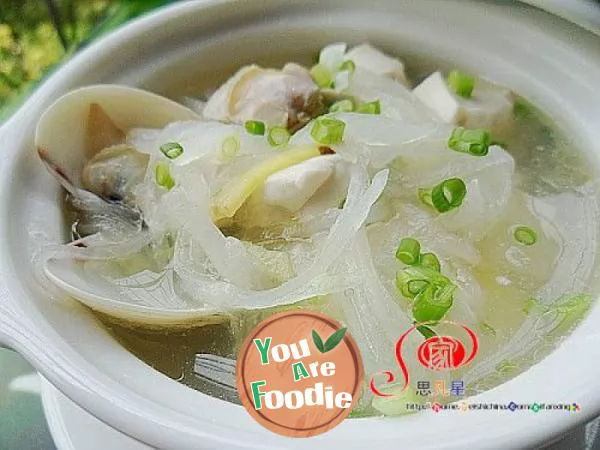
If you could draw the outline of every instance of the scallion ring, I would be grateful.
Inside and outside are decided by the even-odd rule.
[[[465,153],[475,156],[483,156],[488,155],[490,143],[490,134],[488,131],[480,129],[466,129],[462,127],[458,127],[453,130],[448,142],[448,147],[453,150],[458,152]]]
[[[423,204],[433,207],[433,205],[431,195],[431,189],[418,188],[418,197]]]
[[[291,136],[289,131],[283,127],[274,127],[268,130],[267,139],[270,145],[274,147],[278,147],[287,144],[289,141]]]
[[[336,102],[330,106],[329,111],[331,113],[335,113],[352,112],[354,109],[354,105],[352,101],[348,99],[344,99]]]
[[[406,284],[408,292],[411,294],[409,295],[415,296],[422,292],[428,285],[429,284],[427,281],[421,280],[411,280]]]
[[[340,120],[328,117],[318,117],[314,122],[311,131],[311,135],[316,142],[326,145],[338,145],[342,142],[346,124]]]
[[[340,71],[346,71],[350,73],[351,74],[355,72],[356,68],[356,67],[355,63],[351,60],[345,60],[340,67]]]
[[[460,206],[466,196],[467,192],[466,184],[459,178],[451,178],[446,180],[445,180],[432,189],[431,196],[432,204],[437,211],[441,213],[447,212]]]
[[[316,64],[311,68],[310,73],[311,76],[316,85],[320,88],[330,88],[333,81],[333,74],[325,65],[321,64]]]
[[[379,115],[381,112],[381,105],[379,100],[377,100],[359,105],[356,109],[356,113],[366,114]]]
[[[420,264],[421,266],[429,268],[438,272],[441,272],[441,267],[440,262],[436,255],[432,253],[425,253],[420,256]]]
[[[175,186],[175,182],[171,174],[170,169],[170,165],[165,162],[160,162],[156,164],[155,171],[155,180],[157,185],[167,190],[171,190]]]
[[[525,226],[517,226],[513,232],[514,239],[518,242],[523,245],[528,246],[534,245],[537,241],[537,234],[532,228]]]
[[[163,154],[167,158],[172,160],[177,158],[184,153],[184,150],[180,143],[174,142],[170,142],[164,144],[160,146],[160,150]]]
[[[413,317],[418,322],[440,321],[445,316],[452,306],[453,302],[453,294],[456,288],[455,284],[449,283],[430,283],[424,290],[415,297],[412,308]]]
[[[247,132],[253,135],[264,135],[265,131],[265,123],[261,121],[251,120],[249,120],[245,122],[245,128]]]
[[[413,265],[401,270],[396,273],[396,285],[403,296],[410,299],[414,298],[422,292],[431,284],[438,286],[442,286],[451,285],[452,283],[447,277],[436,271],[430,268],[419,265]]]
[[[396,258],[403,263],[407,265],[414,265],[419,262],[420,252],[420,243],[416,239],[410,238],[405,238],[401,240],[401,241],[397,249],[396,254]]]
[[[224,139],[221,146],[221,151],[220,156],[223,161],[228,161],[238,156],[240,149],[240,141],[237,135],[231,135]]]
[[[414,274],[411,274],[404,270],[397,272],[396,277],[396,285],[403,297],[410,299],[415,298],[422,290],[426,288],[429,283],[428,279],[420,276],[414,276]]]
[[[471,98],[474,89],[475,83],[475,78],[465,73],[456,70],[449,73],[447,81],[448,81],[448,86],[458,95],[464,98]]]

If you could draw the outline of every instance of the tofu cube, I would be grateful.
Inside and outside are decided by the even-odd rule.
[[[291,212],[295,212],[299,210],[333,174],[335,165],[339,158],[337,155],[327,155],[313,158],[280,171],[268,177],[263,188],[263,199],[266,204],[275,206],[279,206],[284,208]]]
[[[363,44],[353,48],[346,53],[345,60],[352,60],[356,66],[368,70],[381,76],[385,76],[393,79],[405,85],[408,85],[403,63],[398,59],[389,56],[368,44]]]
[[[460,119],[461,105],[456,95],[452,93],[448,86],[444,77],[440,72],[435,72],[427,78],[413,90],[414,95],[439,116],[444,121],[450,123],[458,124]]]
[[[451,90],[444,76],[439,72],[435,72],[426,79],[413,90],[414,95],[439,116],[443,121],[468,128],[480,128],[489,130],[495,136],[503,136],[509,129],[513,122],[513,95],[509,90],[482,79],[476,79],[474,89],[471,98],[464,98],[457,95]]]

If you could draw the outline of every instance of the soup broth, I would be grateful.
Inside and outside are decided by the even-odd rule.
[[[559,262],[568,255],[571,237],[561,233],[573,226],[557,208],[580,199],[596,199],[596,169],[581,150],[573,145],[567,133],[547,115],[517,95],[514,107],[514,125],[510,132],[497,137],[499,142],[515,161],[515,186],[520,188],[512,194],[508,207],[512,212],[492,225],[483,238],[472,244],[480,256],[480,262],[466,271],[459,263],[455,272],[459,288],[469,290],[471,276],[485,295],[479,306],[478,316],[483,319],[476,331],[480,340],[479,360],[485,360],[510,343],[534,308],[540,307],[537,297],[554,275]],[[292,306],[255,311],[240,311],[226,317],[221,323],[166,329],[123,321],[99,314],[100,320],[117,341],[133,354],[155,369],[171,378],[192,388],[236,403],[236,398],[194,374],[194,363],[197,354],[212,354],[234,359],[242,340],[254,326],[274,312],[297,308],[313,309],[339,316],[339,305],[333,303],[326,297],[299,302]],[[560,324],[560,329],[543,338],[533,352],[499,361],[494,372],[469,384],[466,393],[473,394],[493,387],[519,374],[548,354],[565,334],[572,330],[589,305],[589,299],[580,300],[584,305],[579,305],[576,297],[569,314]],[[176,101],[185,96],[199,98],[198,92],[211,92],[235,70],[194,86],[174,86],[167,94]],[[413,81],[424,80],[434,66],[432,62],[415,56],[404,61]],[[536,246],[521,246],[513,237],[517,225],[525,225],[536,230]],[[378,231],[387,224],[374,223],[367,227],[367,234],[373,249],[384,246],[385,233]],[[381,275],[385,286],[402,308],[407,309],[409,304],[398,294],[392,273]],[[242,231],[234,227],[227,230],[231,235],[255,242],[264,242],[265,235],[246,229]],[[570,301],[574,296],[591,294],[593,287],[591,277],[580,284],[584,289],[564,293]],[[354,414],[363,416],[381,413],[362,403]],[[64,214],[69,227],[78,219],[77,214],[66,205]],[[418,199],[406,197],[403,207],[419,207]],[[257,62],[280,68],[285,60]],[[374,253],[375,264],[387,265]],[[448,67],[443,61],[434,67]],[[462,369],[457,378],[466,373],[468,369]],[[308,54],[302,62],[307,63],[311,58]],[[406,330],[398,328],[398,337]]]

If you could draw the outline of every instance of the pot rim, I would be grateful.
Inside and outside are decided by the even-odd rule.
[[[51,328],[38,328],[18,299],[28,295],[14,280],[18,276],[9,255],[5,252],[0,257],[0,339],[20,352],[58,388],[72,400],[103,421],[140,440],[159,447],[195,448],[198,444],[231,448],[250,446],[260,448],[274,448],[282,446],[314,447],[315,443],[323,445],[361,445],[360,437],[366,437],[373,446],[395,447],[397,440],[381,440],[374,431],[382,426],[400,428],[396,418],[366,418],[347,421],[331,433],[310,440],[290,441],[271,434],[248,421],[246,430],[235,429],[235,437],[222,422],[194,420],[146,399],[120,385],[58,341],[59,337]],[[53,75],[0,130],[0,142],[8,142],[7,161],[0,165],[0,217],[8,218],[10,211],[11,174],[19,145],[37,117],[32,113],[42,105],[47,104],[69,85],[71,79],[83,76],[94,61],[110,58],[113,49],[186,17],[212,8],[239,7],[243,0],[205,0],[201,2],[176,3],[137,20],[93,44],[71,60]],[[484,437],[495,446],[502,444],[529,448],[593,418],[600,410],[600,390],[585,387],[585,380],[600,379],[600,366],[596,373],[586,372],[585,377],[576,370],[564,370],[579,383],[572,393],[578,401],[585,400],[584,410],[576,416],[537,415],[531,414],[518,416],[511,413],[500,413],[494,420],[494,428],[485,428],[491,422],[484,420],[485,412],[470,412],[459,419],[446,414],[446,423],[442,426],[440,417],[421,415],[399,419],[405,422],[404,427],[418,427],[425,432],[437,424],[442,435],[456,427],[471,429],[484,427],[478,438]],[[600,338],[588,316],[582,325],[556,350],[542,362],[518,377],[498,387],[469,399],[473,401],[490,402],[500,398],[508,399],[516,392],[531,392],[536,395],[553,392],[546,386],[539,385],[549,371],[561,370],[572,361],[569,355],[580,352],[586,347],[598,342]],[[209,407],[220,408],[222,418],[239,407],[200,394]],[[0,223],[0,241],[8,238],[10,225],[3,219]],[[475,436],[457,437],[453,445],[469,445]],[[277,0],[265,0],[253,5],[259,8],[285,3]],[[165,432],[179,434],[175,442],[173,435],[165,437]],[[600,310],[596,304],[594,316],[600,318]],[[554,378],[552,384],[560,386],[558,379]]]

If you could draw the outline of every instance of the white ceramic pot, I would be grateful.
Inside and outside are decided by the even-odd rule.
[[[0,340],[23,354],[49,381],[76,403],[111,426],[152,446],[168,449],[223,448],[378,448],[529,448],[551,440],[600,413],[600,308],[597,304],[584,322],[555,352],[522,375],[471,400],[485,402],[579,402],[583,411],[576,413],[449,412],[445,414],[424,413],[403,418],[347,420],[333,431],[311,439],[284,439],[256,425],[243,408],[207,396],[175,382],[141,362],[117,344],[87,310],[70,301],[50,300],[33,278],[31,255],[42,243],[61,241],[63,230],[57,185],[40,165],[33,147],[33,130],[42,111],[60,95],[76,87],[101,82],[132,84],[159,92],[177,92],[177,86],[191,86],[195,81],[255,60],[266,62],[308,55],[330,41],[358,42],[367,40],[397,54],[421,55],[478,72],[515,89],[552,115],[575,140],[577,145],[591,153],[595,162],[600,158],[600,38],[550,14],[508,2],[475,2],[464,0],[339,0],[287,1],[265,0],[207,0],[180,3],[139,20],[91,46],[55,73],[0,131]]]

